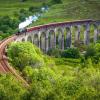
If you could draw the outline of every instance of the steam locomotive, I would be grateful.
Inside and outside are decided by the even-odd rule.
[[[19,29],[17,33],[16,31],[16,35],[20,35],[24,33],[26,34],[27,30],[27,28],[22,28],[24,29]]]

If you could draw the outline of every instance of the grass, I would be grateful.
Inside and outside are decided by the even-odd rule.
[[[51,7],[50,8],[48,12],[44,14],[44,15],[36,24],[36,25],[39,24],[43,24],[52,22],[56,22],[70,20],[88,19],[100,19],[100,0],[73,0],[75,1],[71,0],[62,0],[63,2],[62,4],[58,4],[54,5]],[[13,16],[13,13],[16,11],[20,11],[18,10],[25,8],[23,9],[27,9],[31,6],[40,6],[44,3],[42,2],[48,2],[51,0],[28,0],[25,2],[20,2],[20,0],[0,0],[0,16],[6,15]]]
[[[51,58],[56,62],[54,63],[58,66],[63,66],[61,65],[65,66],[68,65],[66,66],[70,65],[68,66],[78,67],[80,63],[80,59],[76,59],[68,58]]]
[[[61,4],[57,4],[52,6],[47,13],[45,13],[43,17],[37,22],[32,25],[34,25],[43,24],[55,22],[68,21],[76,20],[89,19],[99,20],[100,18],[100,10],[99,12],[100,8],[100,0],[61,0],[64,2]]]
[[[13,13],[19,11],[21,9],[27,9],[32,6],[40,7],[44,1],[45,2],[49,0],[28,0],[25,2],[20,2],[20,0],[0,0],[0,16],[8,15],[9,16],[13,16]]]
[[[44,14],[42,18],[40,18],[40,20],[35,23],[34,23],[30,26],[36,25],[50,23],[55,22],[68,21],[77,20],[86,19],[90,19],[99,20],[100,18],[100,0],[73,0],[75,1],[71,0],[61,0],[64,2],[61,4],[52,5],[49,10],[49,11]],[[19,11],[19,10],[25,8],[23,9],[27,9],[31,6],[35,6],[38,7],[42,5],[45,1],[46,3],[50,1],[51,0],[28,0],[25,2],[20,2],[20,0],[0,0],[0,16],[9,15],[9,16],[13,16],[15,11],[16,12]]]

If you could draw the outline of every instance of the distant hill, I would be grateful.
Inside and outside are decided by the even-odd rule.
[[[0,16],[9,15],[9,16],[13,16],[13,13],[20,10],[21,9],[27,9],[32,6],[38,7],[42,5],[43,2],[47,2],[49,0],[27,0],[24,2],[20,2],[23,0],[0,0]]]
[[[99,20],[100,18],[100,0],[62,0],[63,2],[62,4],[58,4],[54,5],[51,6],[48,12],[47,11],[41,19],[40,17],[40,20],[35,23],[31,24],[33,25],[42,24],[53,22],[57,22],[71,20],[89,19],[94,19]],[[18,11],[23,8],[26,9],[27,9],[32,6],[38,7],[41,6],[45,1],[46,3],[50,1],[51,0],[26,0],[25,2],[21,2],[21,0],[0,0],[0,16],[6,15],[13,16],[14,12]]]
[[[43,18],[40,19],[39,22],[36,23],[36,25],[39,24],[43,24],[53,22],[57,22],[70,20],[74,20],[89,19],[100,20],[100,0],[61,0],[64,2],[61,4],[57,4],[52,6],[48,12],[44,14]]]

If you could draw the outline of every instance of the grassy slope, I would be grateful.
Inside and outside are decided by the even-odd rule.
[[[36,23],[33,25],[42,24],[53,22],[56,22],[69,20],[73,20],[88,19],[94,19],[99,20],[100,18],[100,10],[99,12],[100,8],[100,0],[61,0],[64,2],[61,4],[53,5],[48,12],[44,14],[43,18],[42,18]]]
[[[72,20],[87,19],[100,19],[100,0],[61,0],[64,2],[61,4],[57,4],[52,6],[48,12],[44,14],[44,15],[39,21],[32,25],[43,24],[53,22],[57,22],[61,21]],[[26,2],[22,3],[21,4],[20,0],[0,0],[0,16],[4,15],[8,15],[13,16],[13,12],[20,10],[18,9],[24,8],[26,9],[30,7],[31,6],[40,6],[43,2],[47,1],[47,2],[51,0],[27,0]]]
[[[13,13],[16,11],[20,11],[18,10],[25,8],[23,9],[27,9],[31,6],[41,6],[42,3],[48,0],[28,0],[25,2],[19,2],[22,0],[0,0],[0,16],[6,15],[13,16]]]

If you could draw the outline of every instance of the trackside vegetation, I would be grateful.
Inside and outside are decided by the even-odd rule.
[[[100,94],[100,83],[99,85],[100,79],[100,55],[100,43],[92,44],[91,45],[87,47],[86,51],[83,55],[76,47],[75,49],[71,48],[70,49],[66,49],[66,51],[62,51],[63,53],[63,55],[65,54],[66,55],[68,54],[68,56],[63,56],[62,57],[62,53],[58,54],[61,55],[57,57],[53,55],[49,56],[41,52],[37,47],[32,44],[28,42],[20,42],[18,43],[13,43],[10,45],[9,46],[8,51],[8,55],[10,59],[10,63],[18,70],[22,73],[21,74],[24,78],[29,84],[31,88],[26,88],[24,92],[19,92],[20,95],[18,95],[20,99],[21,100],[74,100],[99,100]],[[78,51],[77,52],[75,57],[74,51]],[[21,85],[19,89],[23,89]],[[90,51],[93,52],[95,51],[95,53],[90,53]],[[39,60],[41,62],[39,65]],[[70,56],[69,54],[70,52],[71,54]],[[4,93],[3,91],[2,96]],[[17,63],[18,65],[18,66],[16,65]],[[6,97],[9,98],[9,97],[10,96]],[[16,53],[15,51],[16,48]],[[21,63],[22,60],[22,65]],[[38,64],[39,66],[37,67]],[[34,63],[35,61],[35,65]]]

